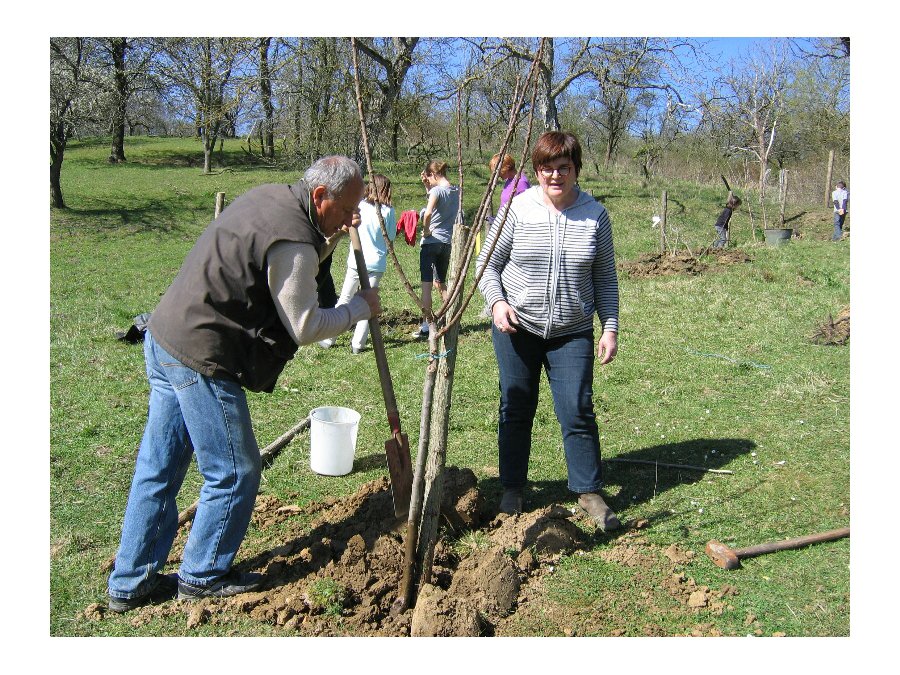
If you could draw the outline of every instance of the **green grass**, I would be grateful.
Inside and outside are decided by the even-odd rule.
[[[635,278],[620,274],[621,329],[619,358],[596,371],[595,398],[605,458],[649,459],[733,470],[728,476],[606,462],[608,491],[622,519],[648,518],[647,540],[664,548],[673,542],[698,554],[687,570],[698,584],[739,586],[733,610],[711,619],[724,634],[745,634],[747,612],[757,616],[764,634],[845,635],[849,633],[849,540],[753,559],[742,570],[727,572],[712,565],[701,552],[710,538],[738,547],[845,526],[849,521],[849,347],[816,346],[807,339],[817,324],[849,303],[849,243],[826,241],[832,229],[828,211],[797,204],[804,211],[803,238],[778,249],[754,242],[746,213],[735,215],[731,239],[751,256],[752,263],[721,266],[701,275]],[[224,144],[228,170],[204,177],[199,144],[190,140],[128,139],[128,164],[106,164],[107,143],[75,143],[67,152],[62,179],[68,210],[51,212],[50,399],[50,634],[55,635],[180,635],[185,626],[164,621],[133,628],[125,617],[91,622],[81,614],[88,604],[105,601],[106,576],[99,565],[114,553],[146,409],[147,390],[140,347],[117,342],[112,333],[128,328],[133,316],[153,308],[213,212],[215,192],[224,191],[229,199],[262,182],[293,182],[298,172],[251,167],[235,142]],[[347,494],[384,473],[383,444],[388,432],[372,351],[351,359],[347,334],[330,350],[301,347],[271,395],[250,394],[249,402],[260,446],[268,444],[320,405],[347,405],[362,413],[354,472],[340,479],[317,476],[309,470],[309,435],[300,435],[265,472],[261,490],[297,504]],[[722,194],[716,187],[677,183],[652,185],[584,173],[581,183],[609,207],[619,262],[658,250],[658,231],[649,225],[664,189],[669,191],[669,222],[695,252],[712,241]],[[496,496],[496,365],[477,295],[463,320],[448,442],[448,464],[473,468],[489,499]],[[679,635],[691,628],[682,619],[648,618],[640,594],[654,583],[589,553],[566,558],[548,585],[548,602],[574,614],[614,602],[628,634],[641,635],[648,621]],[[560,435],[548,392],[544,388],[535,424],[531,471],[536,501],[568,500]],[[398,332],[384,331],[403,427],[415,449],[424,370],[423,345]],[[375,167],[393,179],[397,212],[424,206],[418,165],[381,163]],[[381,284],[387,314],[414,309],[391,266]],[[203,626],[201,634],[272,634],[268,627],[241,622],[226,627]],[[465,188],[465,210],[474,214],[487,174],[477,168]],[[402,266],[417,280],[417,249],[398,242]],[[181,507],[196,499],[200,478],[193,468],[180,495]],[[346,244],[341,245],[332,271],[337,285],[343,278]],[[255,550],[252,529],[239,557]]]

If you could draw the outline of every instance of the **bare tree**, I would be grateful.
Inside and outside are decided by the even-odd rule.
[[[783,44],[774,41],[766,46],[757,49],[746,57],[739,72],[734,66],[720,79],[721,97],[718,101],[717,120],[731,132],[726,150],[750,154],[758,165],[758,189],[761,200],[764,196],[767,170],[781,119],[784,113],[788,71],[785,52]]]
[[[110,152],[108,159],[110,163],[117,163],[126,161],[124,146],[126,129],[129,125],[128,116],[129,103],[136,92],[151,91],[158,97],[159,91],[152,80],[151,70],[154,54],[150,47],[151,41],[145,38],[107,37],[96,39],[97,68],[100,70],[102,86],[107,93],[108,117],[107,127],[112,136]]]
[[[271,37],[259,38],[258,47],[259,63],[258,67],[259,95],[264,114],[262,134],[262,155],[269,159],[274,159],[275,154],[274,145],[274,129],[275,125],[274,108],[272,101],[272,86],[269,65],[269,53],[272,41]]]
[[[377,144],[393,115],[393,111],[401,95],[404,81],[413,63],[413,56],[420,37],[393,37],[391,38],[359,38],[354,41],[357,51],[376,64],[381,72],[374,79],[377,95],[373,96],[371,106],[372,127],[369,132],[370,141],[373,147]],[[396,145],[393,154],[396,156]]]
[[[90,93],[95,90],[95,80],[90,73],[90,62],[95,43],[86,38],[50,38],[50,189],[51,205],[55,208],[66,208],[61,186],[61,171],[67,144],[75,133],[80,122],[91,117],[91,110],[94,98]]]
[[[537,103],[545,130],[560,130],[558,102],[573,82],[593,71],[590,62],[597,43],[596,38],[545,38],[543,56],[539,64],[540,94]],[[534,38],[492,38],[484,41],[482,49],[496,60],[510,58],[529,64],[533,62],[537,53],[538,40]]]
[[[160,43],[163,58],[162,71],[176,96],[180,96],[182,110],[193,115],[197,131],[203,143],[204,161],[203,173],[210,173],[212,152],[220,135],[234,120],[230,116],[239,100],[240,88],[247,89],[250,84],[248,68],[252,51],[251,41],[242,38],[220,37],[203,37],[199,38],[163,38]]]
[[[672,38],[626,37],[604,39],[598,45],[591,63],[591,75],[598,88],[593,100],[596,110],[591,112],[588,118],[594,126],[602,130],[605,141],[604,164],[607,168],[619,149],[620,143],[637,117],[640,110],[655,107],[661,94],[674,105],[684,105],[676,83],[676,71],[681,69],[681,53],[687,51],[694,52],[695,46],[688,40]]]
[[[641,143],[635,156],[641,161],[641,171],[645,181],[649,181],[664,153],[675,144],[682,135],[685,129],[685,119],[688,111],[687,107],[669,98],[666,102],[665,107],[660,110],[655,101],[649,102],[642,111],[639,132]]]

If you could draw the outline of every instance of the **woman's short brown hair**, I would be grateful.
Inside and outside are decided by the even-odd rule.
[[[373,174],[370,181],[366,185],[365,201],[375,205],[376,193],[377,190],[378,201],[383,205],[392,206],[392,190],[390,180],[385,176],[381,174]]]
[[[500,165],[500,173],[502,174],[511,171],[515,172],[516,168],[515,161],[511,155],[507,154],[503,155],[501,161],[501,155],[498,153],[491,158],[489,165],[490,171],[493,173],[496,169],[498,162]]]
[[[548,131],[541,135],[536,144],[532,153],[532,164],[536,174],[540,172],[540,167],[552,161],[562,158],[569,158],[574,164],[576,179],[579,175],[582,165],[582,149],[576,136],[570,132],[554,131]]]

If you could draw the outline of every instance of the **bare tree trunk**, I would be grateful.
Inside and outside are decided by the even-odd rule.
[[[829,154],[826,177],[825,188],[825,201],[826,205],[831,205],[831,196],[834,160],[834,150],[830,150]]]
[[[416,558],[420,572],[419,585],[430,582],[434,551],[436,545],[443,494],[443,472],[446,460],[447,443],[459,329],[459,321],[452,323],[444,335],[441,352],[445,355],[439,361],[431,411],[428,453],[425,474],[425,494]],[[460,264],[464,258],[467,229],[459,221],[454,228],[449,278],[455,280],[458,275],[467,273]],[[458,293],[453,303],[447,308],[446,317],[453,317],[461,306],[463,293]],[[455,286],[455,281],[447,287]]]
[[[128,88],[125,70],[125,57],[127,46],[127,38],[112,38],[110,44],[110,53],[113,60],[115,89],[114,93],[115,101],[114,115],[112,123],[112,137],[111,150],[108,159],[110,163],[126,162],[124,150],[125,124],[126,109],[128,94]]]
[[[50,194],[52,207],[61,209],[66,208],[61,188],[61,169],[63,161],[63,150],[59,149],[55,154],[50,165]]]
[[[261,130],[263,142],[262,155],[270,159],[274,159],[274,108],[272,102],[272,92],[268,56],[272,37],[260,38],[259,47],[260,66],[259,70],[260,94],[265,117],[265,122]]]

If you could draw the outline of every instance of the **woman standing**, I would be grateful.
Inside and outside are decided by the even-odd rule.
[[[432,285],[436,288],[444,300],[447,292],[446,285],[450,257],[452,232],[459,208],[459,188],[450,184],[445,174],[448,167],[446,162],[431,161],[427,164],[420,177],[427,190],[428,200],[422,215],[422,224],[423,230],[420,254],[420,267],[422,298],[423,306],[430,308],[432,304]],[[421,326],[412,336],[416,337],[426,337],[429,331],[427,322],[423,320]]]
[[[531,432],[537,406],[541,372],[545,369],[562,432],[568,475],[568,488],[579,495],[578,502],[602,531],[617,529],[621,525],[600,494],[602,483],[598,428],[593,408],[594,314],[598,316],[603,329],[595,351],[602,365],[611,362],[617,353],[618,311],[618,289],[610,221],[605,207],[575,185],[582,165],[580,143],[572,133],[548,131],[539,138],[532,154],[533,167],[539,183],[498,211],[476,267],[485,269],[479,287],[493,315],[492,338],[499,369],[500,393],[498,437],[500,482],[504,489],[499,509],[505,513],[522,512],[531,446]],[[495,238],[498,244],[488,260],[487,255]]]
[[[381,206],[381,212],[389,240],[394,241],[397,232],[395,211],[392,205],[392,191],[390,179],[381,174],[373,174],[371,183],[367,183],[365,197],[359,204],[360,223],[358,229],[361,246],[366,265],[366,270],[371,288],[377,288],[386,269],[387,247],[376,209],[376,193]],[[360,278],[353,249],[351,245],[348,257],[344,282],[337,306],[347,304],[354,296],[360,288]],[[369,320],[358,321],[351,340],[351,350],[353,354],[360,354],[367,342],[369,331]],[[330,347],[336,342],[334,337],[318,342],[319,346],[326,348]]]

